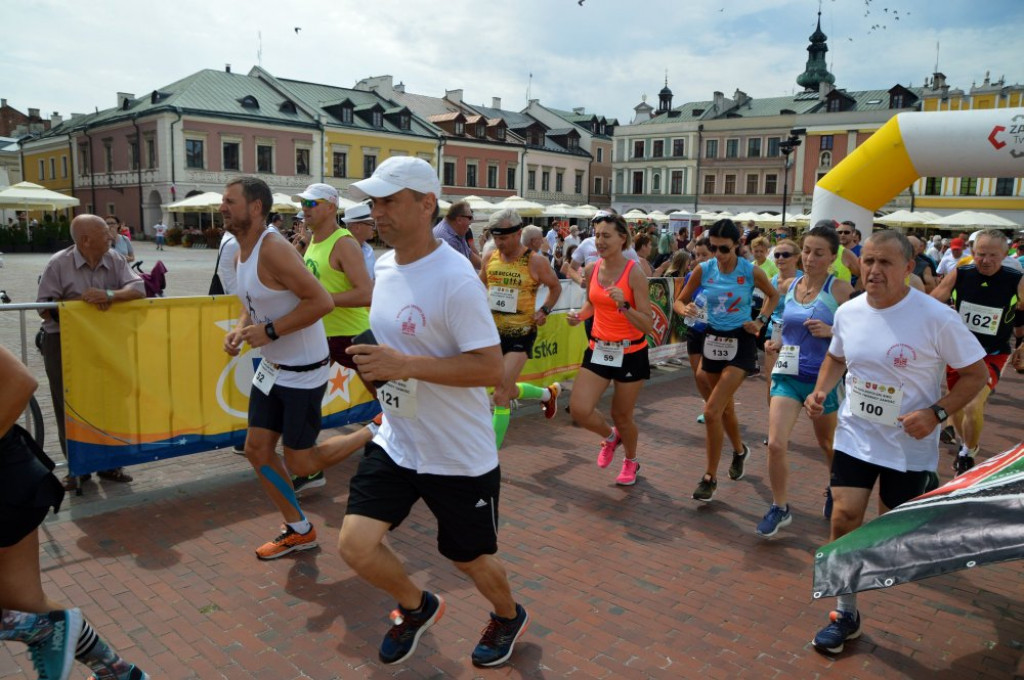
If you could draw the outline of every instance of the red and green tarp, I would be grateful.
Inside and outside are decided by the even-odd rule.
[[[1024,445],[1024,441],[1012,449],[988,460],[946,484],[898,507],[818,550],[815,555],[813,593],[816,598],[881,588],[988,564],[1024,558]]]

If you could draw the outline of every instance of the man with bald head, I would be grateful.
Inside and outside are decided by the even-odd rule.
[[[86,214],[75,217],[70,227],[74,245],[54,254],[47,264],[40,279],[37,298],[37,302],[50,302],[80,300],[94,305],[101,311],[105,311],[116,303],[143,298],[145,291],[143,280],[132,271],[124,257],[111,248],[111,237],[105,220],[99,216]],[[44,320],[42,349],[62,452],[67,455],[65,431],[62,368],[59,319],[56,310],[41,310],[40,315]],[[99,471],[100,478],[121,482],[130,482],[133,478],[121,468]],[[80,480],[69,474],[64,479],[65,489],[77,489]]]

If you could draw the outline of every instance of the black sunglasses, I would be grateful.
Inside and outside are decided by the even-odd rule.
[[[795,253],[787,252],[776,252],[773,254],[775,259],[787,259],[795,256]]]
[[[854,233],[850,230],[837,230],[836,233],[840,235],[848,235]]]
[[[721,245],[717,246],[709,244],[708,248],[712,253],[717,252],[724,254],[727,254],[734,251],[736,246],[732,245]]]

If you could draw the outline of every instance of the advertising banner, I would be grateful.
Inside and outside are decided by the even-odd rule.
[[[223,350],[224,336],[240,315],[240,304],[235,296],[154,298],[117,304],[104,313],[84,302],[61,303],[60,310],[69,468],[74,475],[220,448],[244,442],[249,392],[260,351],[245,347],[238,357],[229,357]],[[372,419],[380,409],[354,372],[333,363],[323,403],[324,428]]]

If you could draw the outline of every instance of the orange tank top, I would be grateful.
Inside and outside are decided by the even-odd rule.
[[[619,311],[618,306],[597,279],[603,259],[599,259],[594,267],[588,291],[588,298],[594,309],[594,320],[592,332],[591,348],[595,347],[593,340],[600,340],[608,342],[618,342],[629,340],[631,344],[624,351],[630,353],[642,349],[646,344],[646,339],[643,333],[629,322],[624,313]],[[631,306],[635,306],[635,296],[629,284],[629,274],[635,264],[634,260],[627,260],[627,265],[619,278],[612,286],[620,288],[624,294],[624,298]]]

